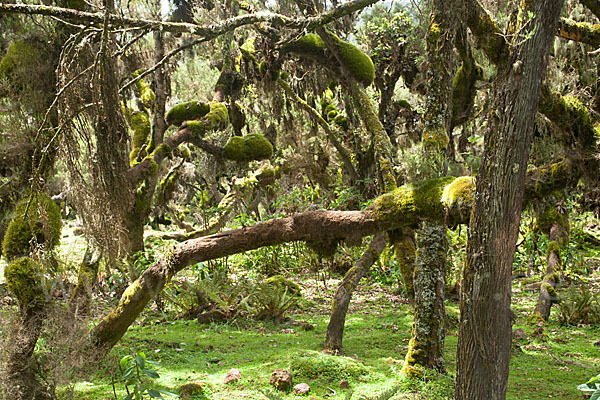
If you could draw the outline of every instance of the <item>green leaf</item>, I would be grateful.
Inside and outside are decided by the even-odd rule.
[[[123,373],[121,380],[126,380],[129,375],[133,372],[134,368],[134,366],[130,366],[132,367],[127,368]]]
[[[173,396],[178,398],[179,396],[177,394],[167,391],[159,389],[158,388],[158,392],[159,392],[166,395]]]
[[[591,400],[596,400],[600,399],[600,389],[599,389],[595,391],[592,395],[590,399]]]
[[[144,369],[141,371],[143,371],[145,375],[152,379],[157,379],[159,378],[159,374],[155,371],[151,369]]]
[[[148,395],[152,398],[156,398],[161,399],[163,398],[161,394],[157,391],[152,389],[147,389],[147,391]]]
[[[145,368],[145,364],[146,358],[145,354],[143,352],[139,352],[137,356],[135,358],[136,363],[140,366],[141,369]]]
[[[133,360],[133,356],[129,355],[127,355],[120,360],[120,365],[122,370],[124,370],[126,369],[128,364]]]
[[[133,393],[132,393],[128,395],[123,399],[126,400],[132,400],[133,398]]]
[[[152,366],[156,367],[160,367],[162,365],[158,362],[149,360],[146,360],[146,363]]]

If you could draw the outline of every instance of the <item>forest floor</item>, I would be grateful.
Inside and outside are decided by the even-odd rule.
[[[316,329],[306,331],[291,323],[274,324],[245,319],[238,319],[223,323],[200,324],[196,321],[170,320],[155,310],[149,310],[127,334],[111,354],[104,370],[75,386],[77,399],[114,399],[111,374],[118,376],[118,360],[125,355],[143,351],[148,359],[160,362],[158,382],[163,389],[176,392],[181,385],[195,381],[204,384],[204,394],[193,399],[276,399],[263,394],[270,391],[269,378],[274,369],[282,368],[292,372],[294,384],[305,382],[312,388],[309,397],[280,393],[281,398],[353,399],[370,398],[393,387],[400,387],[393,399],[452,399],[456,362],[458,303],[447,302],[449,329],[446,340],[446,358],[448,375],[431,374],[426,382],[401,381],[399,374],[410,338],[411,310],[404,297],[390,293],[392,288],[375,284],[364,284],[355,294],[347,320],[344,339],[344,356],[329,355],[321,352],[328,321],[328,311],[337,280],[317,281],[310,279],[302,283],[304,299],[302,309],[292,314],[293,320],[312,323]],[[534,326],[527,321],[535,301],[536,293],[522,289],[519,281],[514,284],[513,308],[517,316],[513,329],[523,328],[524,338],[513,341],[508,394],[508,399],[528,400],[554,398],[567,399],[582,398],[576,386],[600,372],[600,326],[560,326],[556,321],[557,306],[553,310],[549,323]],[[237,383],[223,384],[224,377],[232,367],[241,370],[241,378]],[[119,400],[125,396],[124,385],[116,379],[114,385]],[[341,379],[349,381],[350,389],[339,388]]]

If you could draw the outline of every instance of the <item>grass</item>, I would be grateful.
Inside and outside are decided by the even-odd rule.
[[[392,398],[437,399],[452,399],[456,360],[457,332],[455,327],[448,331],[445,354],[449,375],[432,374],[426,382],[403,381],[399,375],[410,335],[411,316],[409,307],[401,297],[390,295],[387,288],[376,285],[363,286],[357,295],[347,321],[344,340],[345,356],[339,357],[321,352],[328,319],[324,289],[321,283],[319,296],[310,300],[304,310],[294,315],[294,319],[310,322],[317,327],[311,331],[304,331],[297,326],[283,324],[279,325],[242,319],[222,324],[199,324],[195,321],[178,321],[164,322],[163,316],[150,311],[131,329],[111,354],[113,366],[122,356],[143,350],[149,359],[161,362],[159,383],[165,390],[176,391],[179,386],[194,381],[205,382],[207,386],[207,399],[267,399],[261,392],[269,389],[270,373],[277,368],[287,369],[294,374],[294,384],[304,382],[310,384],[312,397],[344,400],[350,391],[354,391],[353,399],[377,394],[399,384],[401,391]],[[562,327],[551,321],[543,326],[543,333],[535,333],[536,327],[526,323],[536,294],[515,289],[516,328],[522,327],[527,336],[513,346],[507,399],[532,400],[552,398],[571,399],[580,398],[576,386],[600,371],[600,350],[594,343],[600,336],[600,327]],[[114,399],[109,366],[86,382],[76,385],[76,399]],[[232,367],[242,372],[242,379],[234,384],[224,385],[223,378]],[[448,312],[456,317],[458,304],[448,303]],[[350,390],[340,389],[339,381],[346,378],[350,384]],[[116,382],[117,393],[121,399],[125,393],[121,383]],[[283,399],[307,398],[283,392]],[[329,283],[328,288],[331,293],[335,285]]]

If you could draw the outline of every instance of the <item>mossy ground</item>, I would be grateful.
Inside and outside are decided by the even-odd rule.
[[[207,382],[210,389],[207,399],[266,399],[261,391],[269,388],[270,373],[277,368],[285,368],[294,372],[294,384],[304,382],[311,386],[311,395],[319,398],[344,399],[348,392],[339,387],[340,379],[348,379],[357,399],[361,395],[373,395],[398,384],[403,388],[393,399],[400,399],[403,394],[415,399],[452,399],[456,360],[458,304],[448,302],[447,309],[451,322],[445,352],[449,375],[432,375],[427,383],[400,381],[399,374],[410,337],[411,313],[404,297],[392,294],[394,288],[372,284],[364,285],[357,290],[347,321],[344,341],[345,359],[321,353],[331,299],[337,281],[329,280],[326,290],[322,282],[311,280],[304,288],[304,295],[308,294],[308,303],[293,318],[317,325],[313,331],[305,331],[288,323],[279,325],[242,319],[220,324],[200,324],[195,321],[171,321],[151,310],[147,312],[116,347],[108,359],[115,359],[142,349],[150,359],[161,362],[159,383],[165,388],[172,390],[191,381]],[[579,396],[576,386],[598,373],[600,366],[600,349],[593,344],[600,335],[600,327],[560,327],[555,321],[556,306],[552,311],[551,320],[543,329],[548,336],[534,336],[536,326],[528,325],[527,319],[534,305],[537,294],[523,290],[516,283],[514,307],[518,317],[514,328],[523,327],[527,337],[516,343],[513,349],[507,399],[532,400],[552,398],[575,399]],[[76,399],[101,399],[112,398],[110,370],[106,369],[76,386]],[[241,370],[242,378],[237,384],[223,385],[223,377],[233,367]],[[287,393],[282,395],[284,399],[308,398]],[[123,397],[124,386],[116,382],[117,393]],[[337,391],[334,396],[328,387]]]

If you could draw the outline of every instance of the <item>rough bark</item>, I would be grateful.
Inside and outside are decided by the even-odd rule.
[[[445,289],[445,265],[447,248],[446,243],[446,226],[438,222],[423,221],[417,233],[417,249],[415,257],[414,277],[413,281],[415,297],[415,313],[410,342],[402,371],[407,376],[422,377],[425,368],[441,371],[445,371],[445,363],[443,354],[445,335],[445,309],[444,305]]]
[[[334,297],[331,316],[327,329],[327,333],[325,343],[325,348],[332,351],[337,352],[341,350],[346,316],[353,292],[357,287],[360,281],[378,259],[386,244],[385,234],[380,233],[375,236],[367,249],[360,258],[346,274],[343,280],[339,285]]]
[[[517,33],[515,43],[507,43],[503,51],[492,95],[494,112],[490,115],[484,143],[484,152],[477,180],[477,186],[470,226],[460,305],[461,309],[457,363],[456,399],[504,399],[506,395],[511,341],[511,273],[525,185],[525,176],[541,82],[546,70],[549,47],[556,31],[563,2],[559,0],[535,0],[522,3],[529,8],[519,11],[524,14],[532,12],[533,20],[522,19],[526,25],[513,27]]]

